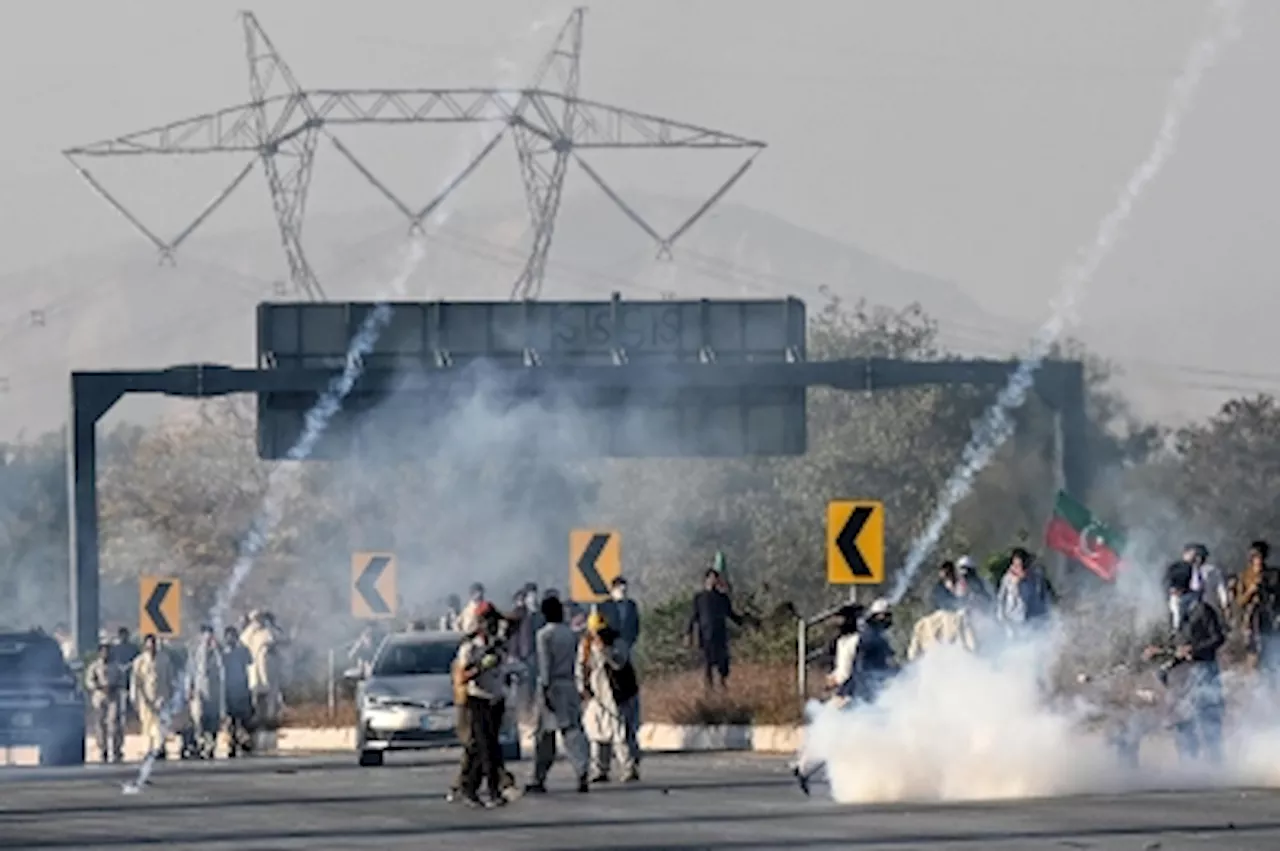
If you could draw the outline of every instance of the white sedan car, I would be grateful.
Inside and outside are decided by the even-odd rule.
[[[360,766],[380,766],[388,750],[420,749],[458,744],[451,669],[463,636],[455,632],[411,632],[389,635],[381,644],[367,673],[356,668],[345,673],[358,682],[356,693],[357,707],[356,747]],[[519,740],[514,724],[505,724],[502,739],[504,760],[512,761],[520,758]]]

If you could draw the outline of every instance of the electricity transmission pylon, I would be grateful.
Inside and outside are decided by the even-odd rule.
[[[533,232],[530,254],[511,288],[513,300],[539,297],[569,165],[576,164],[626,216],[654,240],[662,257],[743,176],[765,144],[743,137],[579,98],[584,9],[574,9],[526,88],[304,89],[251,11],[241,13],[249,68],[250,102],[62,152],[93,189],[160,251],[162,260],[172,261],[176,249],[217,210],[259,164],[265,174],[293,289],[298,296],[321,301],[325,294],[303,248],[304,212],[318,144],[325,139],[404,216],[415,231],[510,134],[514,140]],[[413,209],[358,159],[328,128],[355,125],[393,125],[433,123],[488,123],[499,127],[487,145],[424,207]],[[583,159],[580,152],[598,149],[654,149],[658,148],[742,149],[745,161],[685,220],[669,233],[660,233]],[[172,238],[165,239],[131,212],[92,175],[86,164],[92,157],[221,154],[240,152],[254,155],[232,181]]]

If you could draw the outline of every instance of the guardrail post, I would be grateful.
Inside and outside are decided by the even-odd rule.
[[[797,685],[799,697],[803,700],[807,697],[807,658],[808,654],[807,641],[807,621],[802,617],[797,620]]]
[[[335,667],[335,655],[334,651],[331,647],[328,651],[327,697],[328,707],[328,714],[331,720],[336,713],[336,692]]]

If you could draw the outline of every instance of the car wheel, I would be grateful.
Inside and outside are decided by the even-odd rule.
[[[44,766],[79,766],[85,764],[85,736],[81,735],[69,735],[52,740],[47,747],[43,746],[39,748],[39,765]]]
[[[384,762],[384,755],[382,751],[363,750],[359,752],[358,763],[362,767],[375,767],[382,766]]]

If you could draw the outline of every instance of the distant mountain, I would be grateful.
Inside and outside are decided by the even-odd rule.
[[[65,421],[69,369],[151,367],[197,361],[252,365],[255,350],[254,305],[260,300],[283,297],[274,287],[285,277],[281,250],[272,231],[200,234],[172,267],[158,265],[141,241],[102,254],[74,256],[48,266],[0,278],[0,438],[58,427]],[[757,298],[796,295],[815,308],[825,301],[822,286],[844,298],[897,307],[917,301],[935,315],[981,327],[999,323],[952,283],[898,267],[866,252],[796,226],[770,214],[734,204],[719,205],[677,243],[674,261],[656,261],[653,242],[608,201],[598,196],[566,197],[557,225],[542,299],[606,298],[615,290],[630,298],[656,298],[667,291],[679,297]],[[524,210],[457,213],[434,238],[430,254],[407,282],[404,298],[506,299],[525,258],[529,226]],[[372,298],[384,292],[405,234],[403,223],[380,213],[313,215],[307,225],[308,252],[330,298]],[[688,199],[643,198],[645,215],[678,222],[694,206]],[[130,402],[126,413],[131,419],[151,417],[156,406]]]

